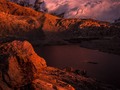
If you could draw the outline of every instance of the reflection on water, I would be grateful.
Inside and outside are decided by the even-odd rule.
[[[64,45],[62,46],[48,46],[37,49],[37,51],[40,55],[41,56],[46,60],[48,65],[51,66],[62,68],[65,67],[72,67],[78,69],[83,69],[87,70],[88,75],[92,77],[94,77],[101,81],[104,81],[108,83],[114,84],[120,86],[120,56],[111,54],[109,54],[97,51],[98,50],[93,50],[82,48],[76,45]],[[96,63],[91,63],[91,62],[95,62]]]

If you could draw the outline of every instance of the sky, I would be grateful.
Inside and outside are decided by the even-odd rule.
[[[44,8],[45,7],[47,8],[49,13],[61,14],[64,13],[64,17],[67,18],[91,18],[99,20],[113,22],[114,20],[119,18],[120,16],[120,0],[44,0],[45,2],[45,3],[42,7]],[[30,3],[34,3],[35,0],[30,0]]]

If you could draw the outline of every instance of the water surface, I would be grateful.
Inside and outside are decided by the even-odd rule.
[[[120,86],[120,56],[106,53],[100,52],[96,50],[86,49],[87,48],[82,48],[78,45],[64,45],[62,46],[47,46],[37,49],[37,51],[40,55],[41,56],[46,60],[48,65],[51,66],[61,68],[67,67],[71,67],[82,70],[84,69],[87,70],[87,74],[92,77],[94,77],[101,81],[119,86]],[[93,62],[98,63],[98,64],[87,63],[89,62]]]

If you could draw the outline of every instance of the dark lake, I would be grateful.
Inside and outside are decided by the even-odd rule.
[[[37,51],[41,57],[42,56],[46,61],[48,66],[51,66],[61,68],[68,67],[72,67],[76,69],[84,70],[84,68],[87,72],[87,76],[88,75],[91,77],[97,78],[96,79],[106,83],[113,84],[119,86],[120,86],[120,56],[97,51],[98,50],[94,50],[83,48],[82,48],[78,45],[63,45],[61,46],[46,46],[39,48],[37,48]],[[93,62],[95,63],[90,63]]]

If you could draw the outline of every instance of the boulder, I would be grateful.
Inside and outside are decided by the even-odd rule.
[[[20,86],[26,85],[31,82],[34,78],[34,74],[37,74],[35,73],[42,71],[40,70],[43,70],[41,69],[46,67],[46,63],[44,59],[40,57],[35,53],[33,47],[32,49],[32,45],[29,42],[25,41],[13,41],[11,42],[2,44],[1,46],[0,44],[0,73],[1,71],[0,79],[10,87],[13,88],[18,87],[22,87]]]

